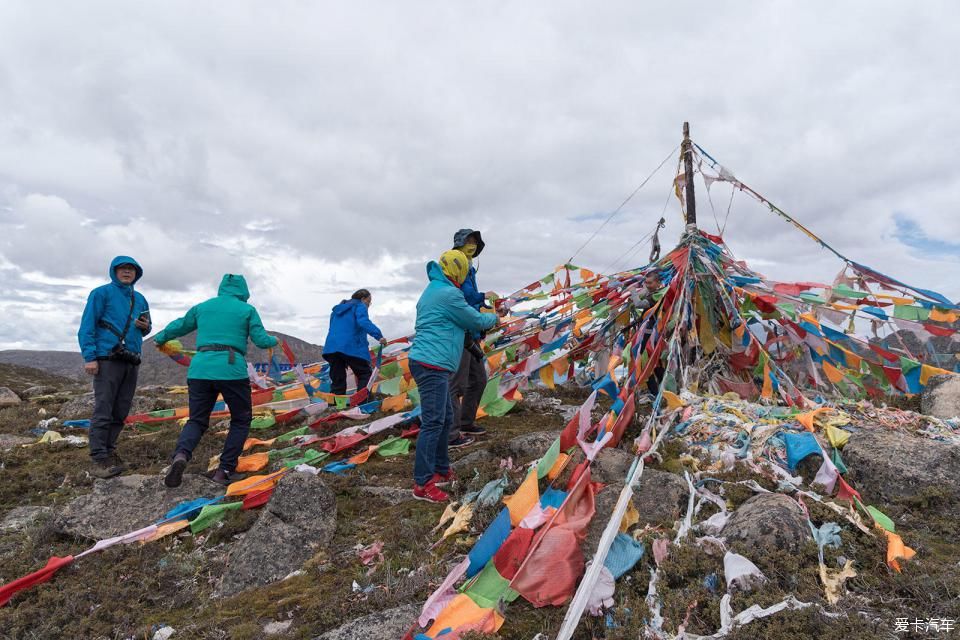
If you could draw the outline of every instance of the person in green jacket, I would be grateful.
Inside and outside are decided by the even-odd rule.
[[[224,486],[231,482],[252,421],[252,397],[245,358],[248,339],[263,350],[278,345],[278,339],[266,333],[257,310],[248,303],[249,291],[243,275],[223,275],[217,296],[192,307],[185,316],[172,322],[153,338],[157,347],[197,330],[197,353],[191,361],[187,376],[190,418],[181,432],[165,482],[169,488],[181,485],[182,475],[196,446],[209,426],[210,417],[218,396],[222,395],[231,415],[231,423],[218,468],[210,478]]]

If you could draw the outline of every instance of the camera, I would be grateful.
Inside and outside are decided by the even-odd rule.
[[[138,354],[126,348],[124,344],[120,343],[112,348],[108,355],[108,360],[116,361],[136,365],[141,365],[141,356]]]

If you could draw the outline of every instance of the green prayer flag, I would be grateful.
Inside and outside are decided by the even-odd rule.
[[[402,373],[401,368],[398,362],[394,361],[383,365],[380,369],[380,376],[384,379],[391,379],[401,375]]]
[[[228,511],[239,510],[242,506],[242,502],[231,502],[229,503],[222,503],[205,505],[195,519],[189,522],[191,532],[195,534],[207,528],[223,518]]]
[[[335,405],[338,410],[341,410],[347,408],[349,401],[349,396],[343,395],[335,395],[334,397],[335,401]]]
[[[502,377],[498,375],[492,378],[488,381],[479,401],[479,406],[484,407],[499,397],[499,385]]]
[[[915,321],[925,321],[928,319],[930,312],[928,309],[921,307],[909,305],[898,305],[894,307],[894,318]]]
[[[840,474],[846,474],[848,470],[843,461],[841,457],[840,450],[836,448],[834,448],[831,453],[831,460],[838,470]]]
[[[468,581],[461,591],[482,608],[495,608],[504,592],[508,589],[510,581],[502,577],[497,570],[492,558],[473,581]]]
[[[263,416],[258,416],[253,418],[250,425],[250,430],[260,430],[267,429],[275,425],[275,418],[271,415],[267,415]]]
[[[407,395],[411,402],[415,407],[420,405],[420,396],[419,389],[413,388],[408,391]]]
[[[502,398],[497,398],[483,407],[484,412],[489,416],[500,417],[506,414],[514,407],[516,403]]]
[[[311,431],[310,426],[305,426],[300,428],[290,431],[281,435],[276,438],[275,442],[285,442],[291,440],[296,437],[306,434]]]
[[[538,479],[543,479],[554,465],[560,452],[560,438],[558,437],[551,445],[537,464]]]
[[[852,289],[846,285],[843,284],[839,284],[832,287],[832,292],[834,296],[846,298],[861,299],[869,296],[868,293]]]
[[[876,523],[889,532],[895,532],[895,527],[894,523],[891,519],[876,508],[872,506],[867,506],[867,510]]]
[[[284,462],[284,466],[288,468],[292,468],[302,464],[314,465],[330,456],[329,452],[310,449],[304,451],[305,456]]]
[[[280,449],[273,449],[267,452],[270,460],[273,460],[287,458],[300,453],[301,449],[299,446],[292,446]]]
[[[380,456],[385,457],[403,455],[408,455],[411,444],[410,439],[393,436],[381,442],[376,451]]]
[[[380,382],[378,386],[378,392],[388,396],[394,396],[400,394],[400,388],[403,378],[402,376],[398,376],[389,379],[385,379]]]

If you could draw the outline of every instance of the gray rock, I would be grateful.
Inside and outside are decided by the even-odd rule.
[[[290,473],[281,480],[267,505],[263,509],[257,521],[240,541],[231,550],[227,557],[225,574],[216,595],[225,596],[282,579],[298,568],[331,542],[336,529],[337,517],[335,495],[319,476],[303,473]]]
[[[365,486],[360,488],[362,492],[372,495],[392,505],[396,505],[413,499],[412,492],[410,489],[404,489],[392,487],[378,486]]]
[[[633,503],[639,514],[639,525],[656,525],[660,524],[670,526],[677,520],[685,515],[689,498],[689,489],[684,479],[678,475],[654,469],[645,468],[638,487],[634,490]]]
[[[921,412],[942,419],[946,419],[960,416],[960,375],[939,375],[931,377],[921,395]]]
[[[848,480],[866,499],[882,502],[913,498],[933,489],[944,494],[947,501],[960,500],[960,446],[891,431],[877,427],[854,433],[842,451],[843,459],[849,469]]]
[[[785,495],[772,493],[754,495],[733,512],[722,531],[722,535],[731,541],[742,541],[754,548],[770,551],[781,549],[798,550],[812,537],[805,515],[799,505],[793,500]]]
[[[92,493],[76,498],[66,506],[55,521],[56,528],[63,533],[95,540],[120,535],[150,525],[179,503],[201,497],[212,497],[223,493],[223,488],[203,476],[185,473],[182,485],[175,489],[166,488],[161,475],[145,475],[133,474],[95,482]]]
[[[94,394],[90,392],[74,398],[68,401],[60,407],[57,415],[63,420],[69,420],[91,418],[94,404]],[[173,408],[177,406],[176,402],[168,399],[138,395],[134,397],[129,415],[147,413],[152,411]]]
[[[69,420],[91,418],[94,404],[94,394],[91,392],[76,397],[68,401],[61,406],[57,414],[62,420]]]
[[[598,453],[592,467],[592,475],[593,479],[604,483],[625,482],[627,474],[634,460],[634,456],[625,450],[617,448],[605,448]],[[648,470],[643,473],[645,478]]]
[[[531,391],[526,393],[521,403],[523,408],[540,413],[558,413],[562,404],[561,399],[544,397],[539,393],[535,391]]]
[[[20,397],[10,389],[7,387],[0,387],[0,407],[6,407],[19,405],[21,401]]]
[[[17,507],[7,513],[0,523],[0,531],[5,532],[10,532],[21,531],[30,527],[39,520],[45,517],[53,511],[50,507],[38,506],[24,506]]]
[[[515,458],[515,462],[521,461],[525,462],[533,460],[542,456],[561,433],[560,431],[542,431],[525,434],[514,438],[507,443],[507,447],[511,455]]]
[[[496,456],[486,449],[477,449],[466,454],[462,457],[452,462],[452,466],[457,473],[463,474],[469,472],[475,467],[494,460]]]
[[[25,398],[33,398],[35,397],[49,395],[57,393],[58,389],[56,387],[44,385],[40,385],[36,386],[32,386],[24,390],[21,395]]]
[[[588,527],[586,536],[580,547],[585,559],[589,560],[596,552],[599,541],[610,518],[624,485],[623,481],[609,484],[602,489],[595,497],[595,514]]]
[[[292,624],[292,620],[287,620],[285,621],[271,621],[264,626],[263,630],[266,635],[270,635],[285,634]]]
[[[392,609],[377,612],[349,622],[316,638],[315,640],[384,640],[402,637],[420,613],[420,606],[416,604],[410,604]]]
[[[36,441],[36,438],[21,436],[10,434],[0,434],[0,450],[6,450],[26,444],[32,443]]]

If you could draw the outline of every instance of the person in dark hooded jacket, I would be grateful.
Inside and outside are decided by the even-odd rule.
[[[150,332],[151,325],[147,300],[133,288],[143,275],[143,270],[133,257],[117,256],[111,263],[109,270],[110,283],[96,288],[90,293],[82,316],[78,337],[86,373],[93,375],[94,407],[89,436],[90,455],[93,463],[91,474],[102,479],[112,477],[124,472],[126,466],[116,452],[116,446],[135,393],[143,337]]]
[[[268,349],[278,345],[278,339],[266,332],[256,309],[247,302],[250,293],[243,275],[225,274],[222,279],[217,296],[192,307],[183,318],[176,319],[154,337],[157,348],[172,340],[196,331],[197,354],[192,358],[187,375],[189,419],[181,431],[165,481],[168,488],[181,485],[182,476],[195,448],[209,426],[210,416],[220,394],[230,411],[230,425],[217,468],[211,479],[220,484],[226,485],[235,480],[233,476],[252,421],[252,395],[245,358],[248,340],[260,349]]]
[[[466,446],[474,442],[474,437],[486,434],[484,428],[475,423],[480,400],[487,383],[487,375],[482,349],[478,343],[484,334],[479,331],[466,332],[464,339],[464,348],[462,352],[459,365],[450,383],[450,390],[453,402],[454,422],[449,434],[450,446],[454,448]],[[453,249],[461,251],[469,259],[469,269],[461,288],[464,298],[469,306],[477,310],[490,307],[487,303],[487,297],[496,297],[491,293],[484,293],[479,290],[476,280],[476,267],[473,259],[479,256],[485,245],[480,232],[472,229],[461,229],[454,234]]]
[[[372,294],[367,289],[360,289],[353,294],[349,300],[345,300],[333,307],[327,336],[323,346],[323,358],[330,364],[331,390],[334,395],[345,395],[347,386],[347,366],[352,370],[357,380],[357,391],[367,386],[372,372],[371,361],[367,339],[368,335],[379,341],[381,345],[386,345],[386,340],[378,327],[369,320],[368,309],[372,301]]]

